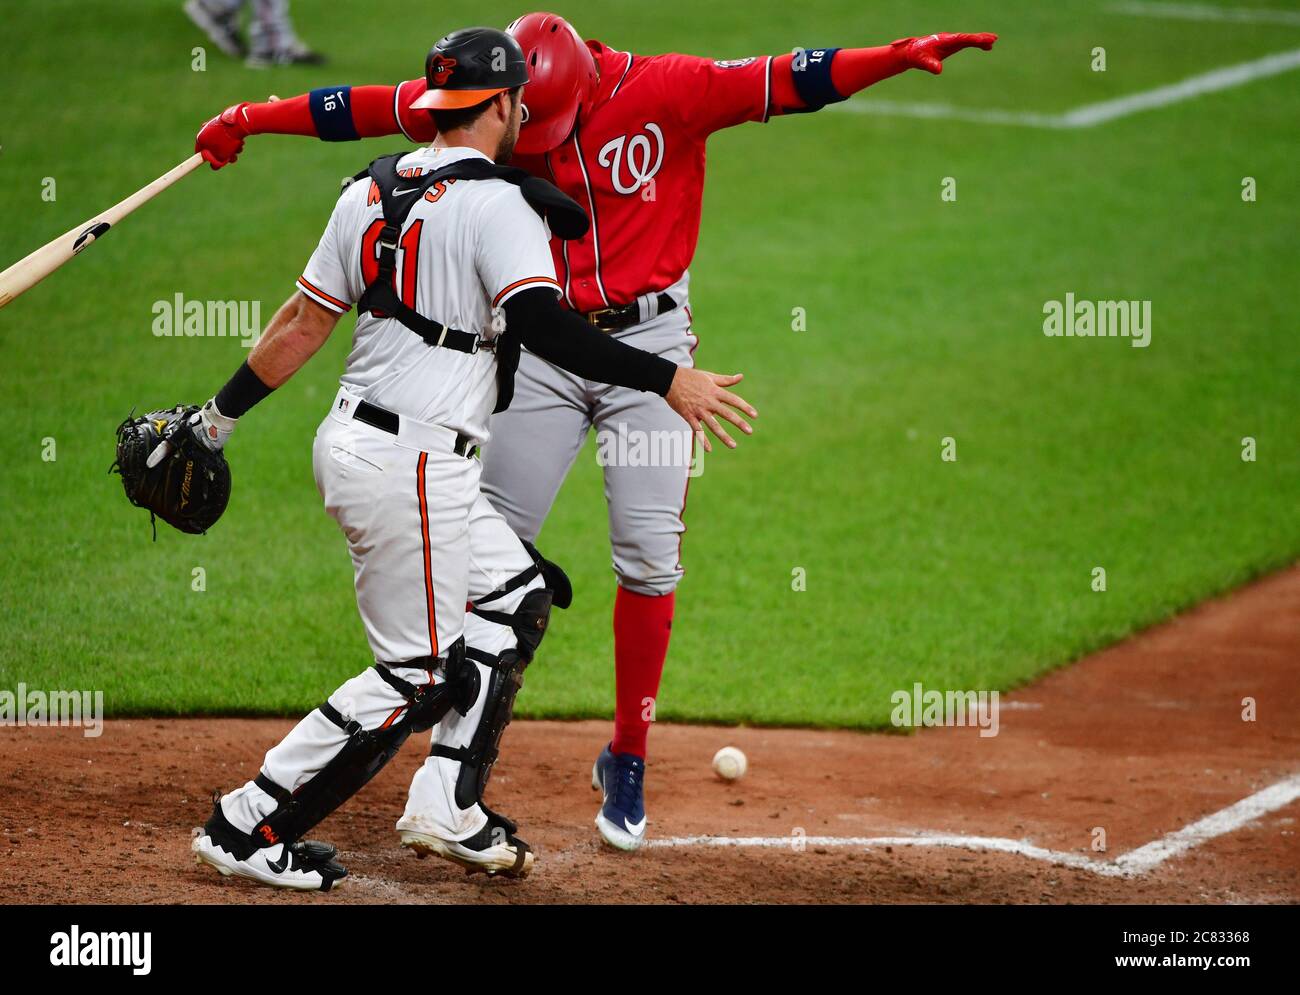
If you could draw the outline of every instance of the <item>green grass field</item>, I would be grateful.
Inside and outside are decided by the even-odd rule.
[[[833,110],[734,129],[712,140],[704,225],[691,279],[701,366],[746,372],[760,430],[736,452],[713,455],[691,488],[683,584],[658,719],[870,727],[888,724],[889,692],[919,680],[932,687],[1011,688],[1300,555],[1300,369],[1294,299],[1299,262],[1300,70],[1079,130],[1057,130]],[[351,318],[307,369],[247,418],[229,450],[237,479],[228,515],[206,538],[150,529],[109,474],[114,427],[129,409],[207,399],[247,354],[236,339],[154,337],[152,302],[173,298],[261,300],[264,321],[289,293],[329,214],[340,178],[405,142],[399,137],[349,145],[270,136],[253,140],[234,168],[196,173],[118,226],[108,238],[0,313],[3,391],[0,395],[0,688],[102,688],[111,714],[296,713],[368,663],[343,540],[318,504],[309,445],[343,365]],[[429,43],[465,23],[505,24],[522,10],[502,2],[293,2],[302,35],[334,58],[329,68],[252,71],[210,50],[205,72],[191,70],[191,48],[205,43],[172,0],[5,2],[0,55],[0,268],[118,200],[189,154],[197,125],[229,103],[336,83],[392,82],[418,75]],[[1000,32],[996,51],[958,54],[939,79],[916,73],[880,84],[866,98],[1050,114],[1151,89],[1218,67],[1300,48],[1300,26],[1133,17],[1085,0],[1033,3],[812,0],[795,15],[779,0],[559,5],[585,34],[642,53],[678,50],[722,59],[826,44],[867,45],[941,29]],[[540,543],[575,579],[577,604],[557,621],[520,699],[518,714],[567,718],[611,713],[613,681],[609,613],[613,595],[600,476],[592,450],[568,480]],[[1065,297],[1152,301],[1152,344],[1043,336],[1043,303]],[[1258,201],[1242,201],[1242,177],[1256,178]],[[957,462],[940,460],[942,438],[956,439]],[[1107,72],[1089,69],[1097,46],[1107,49]],[[956,179],[957,201],[940,200],[943,178]],[[1090,589],[1096,566],[1108,572],[1106,593]],[[1257,439],[1257,461],[1240,458],[1245,436]],[[806,309],[807,330],[791,331],[792,309]],[[43,178],[56,180],[57,200],[42,200]],[[201,566],[207,591],[190,589]]]

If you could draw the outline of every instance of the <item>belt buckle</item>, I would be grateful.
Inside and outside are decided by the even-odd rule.
[[[598,330],[607,334],[617,330],[617,326],[606,327],[603,323],[604,319],[609,318],[614,319],[620,309],[612,307],[592,311],[587,313],[587,320]]]
[[[467,459],[473,459],[477,457],[479,450],[478,444],[471,444],[469,437],[462,433],[458,433],[453,448],[453,453]]]

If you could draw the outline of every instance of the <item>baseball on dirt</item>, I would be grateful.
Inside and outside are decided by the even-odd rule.
[[[739,749],[733,746],[725,746],[717,751],[712,762],[713,769],[718,776],[727,781],[735,781],[744,775],[747,769],[747,759],[745,754]]]

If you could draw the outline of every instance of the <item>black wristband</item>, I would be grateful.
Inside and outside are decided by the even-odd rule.
[[[229,418],[237,419],[274,391],[262,382],[245,361],[217,394],[215,398],[216,407],[221,414]]]

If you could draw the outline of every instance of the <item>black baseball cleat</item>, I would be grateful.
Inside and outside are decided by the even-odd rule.
[[[311,840],[260,846],[254,837],[238,830],[225,818],[218,796],[214,801],[214,813],[202,830],[197,830],[191,846],[197,864],[213,866],[222,876],[240,876],[269,886],[306,891],[315,890],[328,891],[342,883],[349,872],[334,860],[337,850],[333,845]]]
[[[217,47],[226,54],[234,58],[243,58],[248,54],[246,46],[239,33],[238,12],[220,13],[211,11],[202,0],[187,0],[183,8],[184,12],[195,25],[200,28]]]
[[[401,846],[411,849],[421,859],[433,855],[453,862],[465,868],[468,873],[482,872],[492,876],[499,874],[511,878],[524,878],[532,869],[535,858],[530,846],[515,835],[517,826],[509,819],[481,805],[488,818],[487,823],[474,835],[459,841],[448,840],[425,832],[399,829]]]

